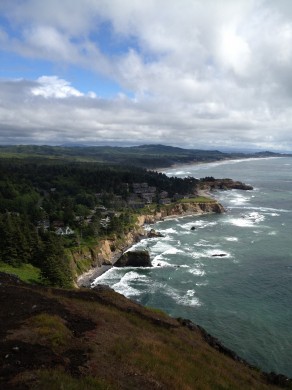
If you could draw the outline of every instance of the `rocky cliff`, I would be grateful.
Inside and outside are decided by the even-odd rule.
[[[160,211],[153,214],[143,215],[138,217],[138,225],[142,226],[145,224],[151,224],[166,218],[177,217],[191,215],[198,215],[216,213],[221,213],[225,212],[224,207],[218,202],[214,200],[209,202],[195,202],[179,203],[171,204],[165,207]]]
[[[162,207],[161,211],[150,214],[142,215],[138,216],[135,228],[122,239],[114,238],[110,240],[102,240],[96,245],[90,248],[84,248],[80,250],[72,252],[72,257],[75,264],[77,283],[80,286],[89,286],[95,277],[99,276],[102,266],[111,266],[122,256],[123,252],[137,242],[142,238],[146,238],[147,234],[143,227],[146,224],[151,224],[166,218],[191,215],[200,215],[210,213],[221,213],[225,211],[221,204],[214,200],[209,202],[201,203],[193,202],[172,204]]]

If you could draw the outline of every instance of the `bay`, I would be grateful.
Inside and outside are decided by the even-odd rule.
[[[213,163],[182,166],[164,170],[167,175],[182,177],[190,176],[199,177],[212,176],[216,178],[232,178],[254,186],[254,191],[222,191],[214,194],[227,210],[224,214],[185,217],[159,222],[152,226],[163,234],[164,238],[154,238],[142,241],[135,246],[137,249],[146,248],[150,251],[153,267],[145,269],[129,268],[112,268],[94,282],[106,284],[128,297],[144,305],[158,308],[175,317],[182,317],[190,319],[201,326],[244,359],[266,371],[273,371],[292,376],[292,247],[291,243],[292,221],[292,158],[268,158],[264,159],[236,160]]]

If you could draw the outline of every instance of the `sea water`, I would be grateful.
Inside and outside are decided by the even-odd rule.
[[[193,176],[198,178],[208,176],[240,180],[255,187],[252,191],[233,190],[229,191],[219,191],[214,194],[226,209],[227,213],[177,218],[163,221],[149,227],[160,231],[165,237],[143,240],[134,247],[138,249],[147,248],[151,256],[153,267],[141,269],[133,268],[113,268],[98,278],[95,282],[109,285],[120,293],[146,306],[160,308],[172,316],[187,318],[200,325],[244,359],[266,371],[274,371],[292,377],[292,176],[292,158],[268,158],[228,161],[206,164],[189,165],[165,170],[166,175],[180,177]]]

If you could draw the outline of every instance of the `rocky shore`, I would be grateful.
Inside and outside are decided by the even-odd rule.
[[[132,245],[147,237],[147,232],[144,228],[144,225],[152,224],[159,221],[169,218],[173,218],[189,216],[197,216],[205,214],[218,213],[223,213],[225,210],[223,206],[215,200],[204,203],[191,202],[187,203],[177,203],[164,208],[161,211],[154,214],[147,214],[138,216],[136,226],[133,232],[127,234],[122,244],[114,241],[116,240],[106,240],[102,241],[96,251],[91,250],[86,254],[82,254],[90,257],[94,266],[86,272],[85,272],[77,278],[77,287],[90,287],[93,281],[111,268]],[[78,262],[78,255],[75,254],[74,262]]]

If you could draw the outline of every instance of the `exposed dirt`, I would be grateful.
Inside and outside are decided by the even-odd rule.
[[[14,276],[0,273],[0,390],[41,389],[126,389],[206,389],[218,388],[247,389],[275,389],[274,384],[290,387],[291,383],[285,377],[274,375],[267,377],[238,359],[236,355],[222,346],[218,341],[188,320],[177,320],[155,310],[149,310],[127,299],[104,286],[99,286],[95,289],[63,290],[25,284]]]

